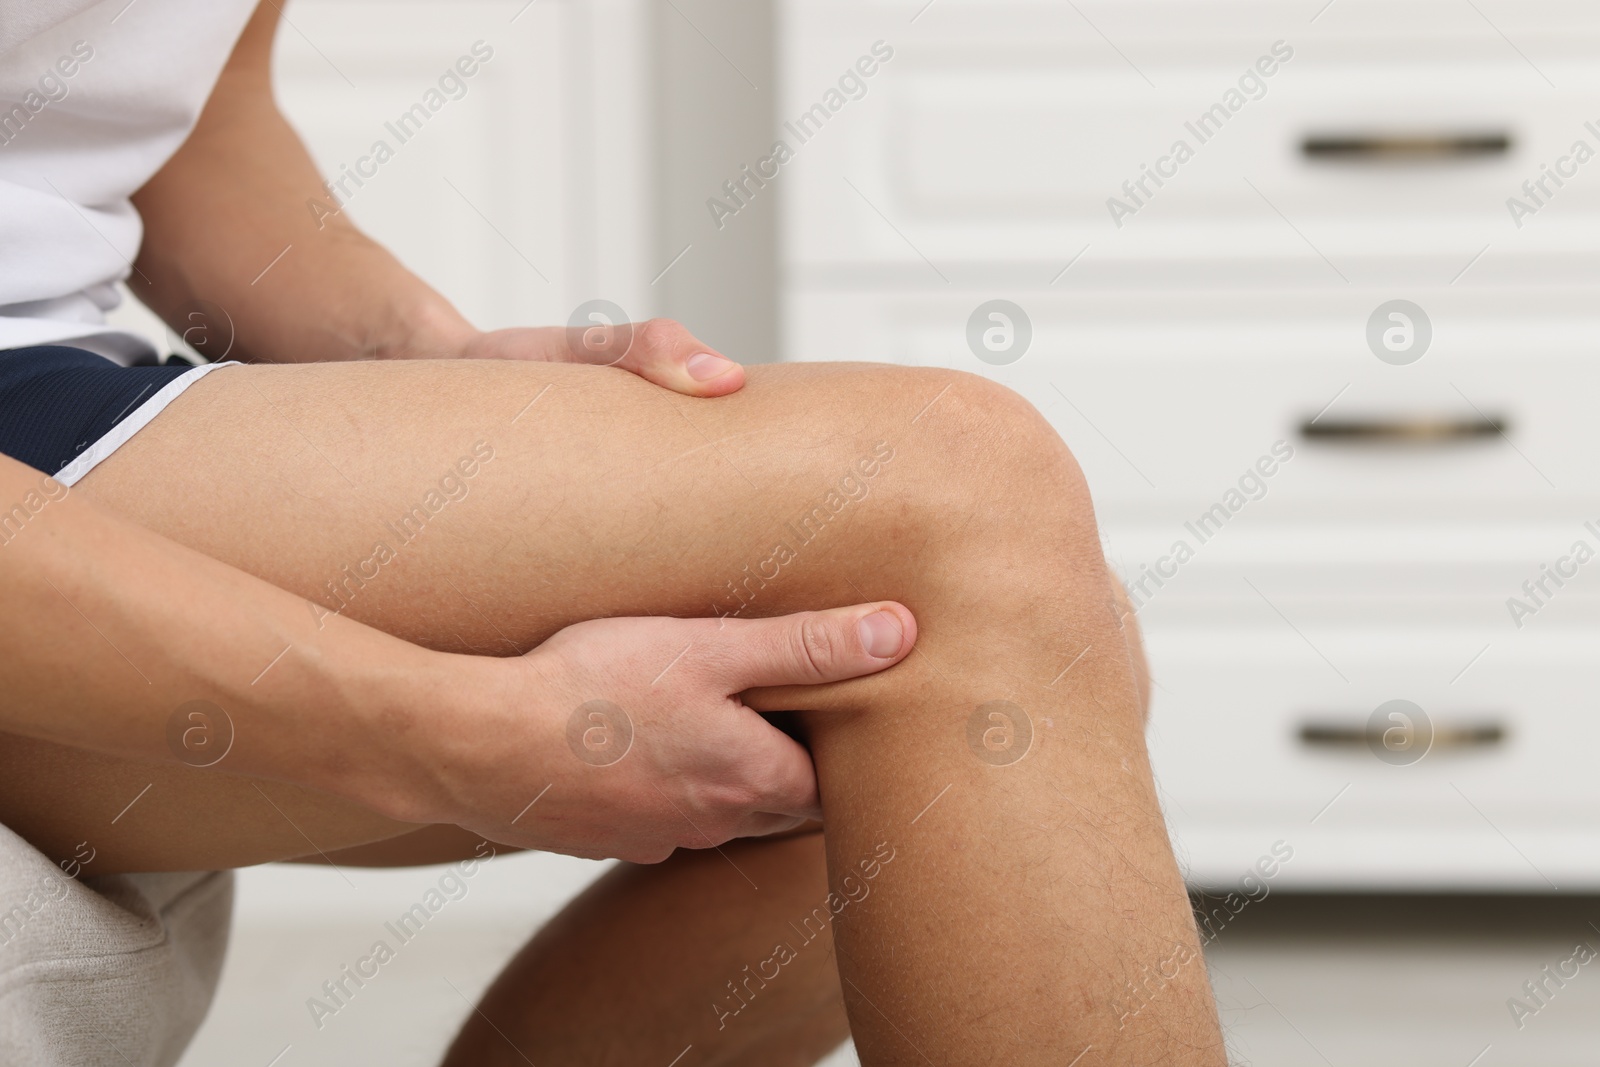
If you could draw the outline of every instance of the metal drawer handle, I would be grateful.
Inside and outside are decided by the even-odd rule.
[[[1420,417],[1412,418],[1394,418],[1306,419],[1299,427],[1300,434],[1305,440],[1349,442],[1451,443],[1486,439],[1505,435],[1509,428],[1508,421],[1501,417],[1486,416],[1460,419]]]
[[[1301,150],[1306,158],[1317,161],[1342,161],[1368,163],[1446,162],[1508,155],[1512,145],[1511,137],[1506,132],[1492,133],[1420,134],[1378,134],[1356,135],[1312,134],[1302,139]]]
[[[1308,746],[1320,748],[1366,748],[1384,745],[1384,730],[1364,725],[1350,725],[1323,723],[1308,723],[1301,726],[1299,736],[1302,743]],[[1431,747],[1435,749],[1444,748],[1467,749],[1497,746],[1506,739],[1508,732],[1502,724],[1490,722],[1436,727],[1431,732]]]

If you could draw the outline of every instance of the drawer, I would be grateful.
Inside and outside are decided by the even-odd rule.
[[[1553,627],[1484,645],[1485,636],[1473,628],[1440,626],[1392,631],[1299,617],[1297,633],[1259,602],[1257,624],[1209,628],[1152,626],[1147,637],[1157,685],[1150,735],[1152,755],[1170,824],[1196,881],[1231,882],[1277,839],[1293,845],[1296,859],[1285,867],[1283,884],[1424,886],[1431,883],[1538,890],[1600,888],[1600,781],[1593,771],[1593,753],[1600,750],[1600,668],[1593,659],[1600,628]]]
[[[1343,2],[1310,27],[1259,4],[1082,4],[1094,27],[1069,11],[1015,4],[977,21],[970,5],[940,3],[909,34],[904,23],[886,25],[878,5],[795,4],[782,112],[799,115],[830,85],[848,50],[890,33],[898,52],[866,93],[800,149],[786,177],[784,238],[796,281],[815,287],[849,286],[865,265],[886,279],[933,288],[973,265],[1061,263],[1088,244],[1084,271],[1114,269],[1116,263],[1158,261],[1198,279],[1220,261],[1282,264],[1310,284],[1333,285],[1387,270],[1458,270],[1487,244],[1499,242],[1497,270],[1600,247],[1600,156],[1556,188],[1543,176],[1581,139],[1600,154],[1600,134],[1587,128],[1600,94],[1600,13],[1566,4],[1533,4],[1495,9],[1496,23],[1516,29],[1521,55],[1466,5]],[[1240,107],[1202,129],[1198,122],[1278,40],[1294,55],[1240,99]],[[1506,202],[1515,195],[1536,211],[1514,218]],[[1545,195],[1523,193],[1522,182],[1545,180]],[[1169,158],[1180,140],[1193,157],[1180,162]],[[1158,166],[1170,173],[1157,185],[1144,168]]]
[[[1150,522],[1102,521],[1106,559],[1128,589],[1131,602],[1147,627],[1249,625],[1258,618],[1265,598],[1288,618],[1314,617],[1336,624],[1421,628],[1444,626],[1470,627],[1482,636],[1478,646],[1552,628],[1600,623],[1600,519],[1531,521],[1500,517],[1468,522],[1341,521],[1285,522],[1242,517],[1220,530]]]
[[[1367,321],[1392,292],[1138,295],[1125,292],[1014,295],[1032,322],[1032,344],[1018,362],[996,367],[979,361],[966,345],[967,318],[994,293],[930,296],[890,292],[875,295],[791,294],[786,329],[798,358],[867,358],[980,372],[1020,391],[1049,418],[1080,459],[1104,522],[1164,525],[1174,533],[1238,488],[1242,477],[1265,456],[1274,470],[1261,487],[1246,485],[1251,521],[1553,521],[1571,525],[1600,516],[1600,421],[1593,417],[1600,393],[1600,363],[1593,358],[1600,321],[1572,314],[1576,293],[1445,289],[1413,294],[1431,312],[1432,342],[1422,359],[1404,367],[1382,362],[1367,345]],[[1410,439],[1403,432],[1431,427],[1438,436]]]

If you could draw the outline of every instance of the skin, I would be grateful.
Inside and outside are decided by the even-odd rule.
[[[1058,437],[1022,399],[983,379],[947,372],[831,365],[750,368],[747,388],[715,403],[671,395],[618,370],[516,362],[413,363],[234,368],[209,376],[84,481],[73,496],[304,599],[385,533],[375,516],[399,515],[486,423],[497,427],[546,387],[539,419],[502,435],[470,493],[361,590],[338,620],[438,648],[551,647],[550,638],[591,617],[712,614],[728,580],[882,442],[895,442],[863,498],[846,505],[744,612],[770,615],[860,601],[905,605],[920,628],[914,652],[891,671],[845,683],[746,691],[752,709],[797,708],[820,785],[830,883],[837,892],[885,842],[896,854],[866,903],[833,930],[852,1028],[866,1062],[1055,1063],[1093,1044],[1110,1061],[1217,1062],[1220,1053],[1202,966],[1193,963],[1141,1014],[1121,1027],[1114,1003],[1130,974],[1181,949],[1197,955],[1186,895],[1168,850],[1144,752],[1138,683],[1080,474]],[[527,713],[497,700],[423,720],[397,743],[408,794],[504,813],[473,829],[517,843],[564,831],[554,816],[605,798],[592,769],[571,758],[560,729],[579,700],[648,684],[677,650],[669,644],[625,674],[570,684],[552,670],[559,698],[530,686]],[[152,849],[166,865],[240,864],[304,852],[306,835],[324,852],[396,831],[304,796],[288,820],[245,780],[183,769],[158,784],[117,826],[125,857]],[[152,769],[107,759],[86,772],[23,746],[5,778],[24,782],[7,822],[64,845],[152,780]],[[979,706],[997,699],[1021,705],[1035,734],[1024,759],[997,767],[969,747],[968,723]],[[494,752],[546,753],[531,773],[459,773],[486,736]],[[128,668],[79,621],[71,648],[128,677]],[[156,644],[100,618],[110,640],[140,663]],[[717,659],[686,654],[665,678],[692,680]],[[564,783],[514,826],[509,821],[550,781]],[[416,395],[431,398],[427,421],[407,420]],[[709,1014],[711,999],[702,986],[690,1003]],[[272,448],[238,427],[271,433]]]
[[[822,836],[813,832],[778,841],[732,842],[723,852],[685,851],[659,867],[620,866],[595,884],[546,927],[513,959],[478,1007],[494,1025],[469,1026],[450,1049],[446,1067],[536,1063],[626,1065],[651,1057],[666,1063],[690,1045],[693,1050],[682,1062],[802,1067],[816,1062],[849,1036],[831,933],[824,930],[768,983],[751,982],[755,993],[734,1015],[718,1018],[713,1003],[727,1010],[742,1003],[725,987],[771,956],[777,934],[827,898]],[[681,985],[686,996],[662,996],[663,987]]]
[[[474,841],[666,863],[622,867],[583,896],[514,962],[458,1041],[452,1062],[666,1062],[689,1042],[704,1063],[807,1063],[843,1037],[842,1003],[864,1064],[1223,1063],[1224,1056],[1187,899],[1169,849],[1142,742],[1142,660],[1102,558],[1086,486],[1063,442],[1021,398],[966,374],[853,365],[704,369],[703,347],[676,324],[657,323],[584,349],[551,329],[481,333],[343,221],[318,230],[303,203],[319,191],[313,168],[272,104],[266,74],[276,10],[267,4],[250,24],[192,138],[135,200],[147,222],[139,295],[180,329],[200,298],[225,307],[238,332],[235,356],[302,365],[231,368],[208,376],[4,546],[0,607],[31,623],[0,635],[0,682],[11,694],[0,753],[0,819],[53,855],[93,838],[98,871],[228,867],[311,854],[337,862],[419,862],[473,854]],[[455,498],[341,605],[326,590],[480,442],[493,449]],[[237,729],[226,757],[206,770],[175,763],[165,730],[172,710],[198,696],[227,708]],[[572,713],[594,698],[626,708],[635,732],[626,757],[599,767],[567,743]],[[727,985],[821,904],[828,928],[730,1018]],[[1186,965],[1136,1017],[1118,1006],[1130,978],[1179,954]],[[828,516],[774,573],[772,543],[819,502]],[[679,851],[791,828],[820,813],[827,832],[738,841],[720,855]],[[2,463],[0,499],[22,499],[39,477]],[[858,623],[885,612],[894,638],[875,652]],[[297,246],[259,287],[243,283],[289,241]],[[790,739],[755,714],[789,712]],[[826,495],[844,484],[866,492],[836,506]],[[621,981],[627,998],[593,995]]]

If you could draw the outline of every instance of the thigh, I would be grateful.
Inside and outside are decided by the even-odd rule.
[[[84,494],[148,527],[306,598],[309,611],[336,611],[417,643],[457,651],[520,653],[571,622],[612,615],[696,615],[816,605],[819,583],[849,601],[858,596],[844,576],[821,581],[830,552],[865,509],[845,494],[866,492],[875,507],[893,491],[898,469],[934,458],[910,453],[904,433],[913,418],[954,374],[837,364],[754,368],[744,393],[713,401],[684,398],[609,368],[484,361],[332,364],[239,368],[210,376],[80,483]],[[781,538],[800,550],[775,581],[769,556]],[[905,547],[884,545],[874,560],[854,553],[863,574],[902,555]]]
[[[525,651],[570,622],[615,615],[758,615],[896,596],[894,579],[929,548],[860,535],[874,513],[911,505],[900,489],[911,469],[934,470],[953,461],[919,437],[918,415],[932,400],[959,406],[962,388],[941,392],[961,375],[834,364],[753,369],[745,392],[716,402],[679,397],[615,369],[527,363],[368,363],[229,368],[200,382],[80,483],[77,491],[157,532],[303,596],[310,614],[337,612],[432,648],[506,655]],[[174,766],[121,761],[20,738],[0,740],[0,819],[43,847],[69,854],[78,841],[99,834],[108,867],[216,867],[331,852],[414,830],[312,791]]]

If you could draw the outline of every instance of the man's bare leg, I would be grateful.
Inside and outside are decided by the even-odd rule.
[[[789,926],[825,904],[828,892],[821,828],[812,824],[785,835],[733,841],[714,851],[680,850],[660,865],[618,865],[571,902],[516,955],[466,1020],[444,1067],[490,1067],[536,1063],[543,1066],[666,1063],[681,1054],[683,1067],[805,1067],[816,1062],[850,1036],[828,924],[824,924],[773,981],[765,980],[776,939],[797,940]],[[395,838],[334,853],[329,859],[343,866],[399,866],[454,862],[483,855],[482,839],[458,827],[434,826]]]
[[[571,621],[618,614],[765,614],[890,598],[914,610],[923,634],[910,661],[883,675],[801,693],[752,693],[759,708],[804,707],[823,792],[831,884],[841,895],[883,849],[896,857],[877,871],[871,897],[844,910],[835,930],[850,1017],[865,1063],[1009,1063],[1222,1062],[1221,1049],[1186,897],[1167,846],[1142,743],[1137,690],[1082,480],[1064,446],[1024,402],[994,385],[953,373],[833,366],[758,368],[744,393],[708,404],[670,396],[625,376],[586,368],[500,364],[373,364],[239,369],[211,376],[86,480],[81,490],[148,526],[332,608],[327,584],[372,557],[375,541],[401,539],[395,523],[480,441],[494,449],[464,498],[447,504],[348,597],[345,613],[412,640],[442,648],[526,649]],[[304,849],[244,786],[217,775],[206,783],[217,812],[242,797],[232,836],[265,857]],[[1118,1006],[1128,980],[1148,967],[1174,974],[1137,1016]],[[326,847],[384,836],[365,825],[340,840],[330,815]],[[149,844],[171,840],[170,827],[153,825]]]
[[[769,982],[759,975],[779,939],[797,939],[787,927],[824,901],[828,892],[821,834],[809,833],[776,840],[738,840],[717,851],[681,851],[658,867],[620,866],[601,879],[541,930],[508,966],[468,1020],[445,1062],[448,1067],[494,1067],[526,1064],[597,1067],[673,1061],[704,1067],[810,1067],[849,1036],[830,930],[824,929],[780,973],[768,966]]]

